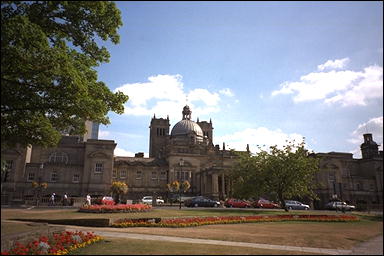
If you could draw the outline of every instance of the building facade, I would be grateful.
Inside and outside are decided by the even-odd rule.
[[[54,148],[42,148],[37,146],[2,151],[2,159],[6,160],[6,171],[2,178],[2,204],[21,202],[34,198],[37,189],[32,187],[32,182],[48,182],[48,188],[42,192],[46,197],[54,192],[59,196],[65,193],[72,197],[83,197],[89,193],[94,196],[108,195],[112,181],[122,181],[128,185],[128,193],[123,199],[137,200],[148,195],[169,196],[165,185],[176,180],[181,181],[188,180],[191,185],[188,195],[202,195],[218,199],[224,199],[231,195],[231,183],[228,175],[237,158],[235,151],[226,149],[224,142],[222,147],[213,144],[214,129],[211,121],[191,121],[192,112],[188,105],[182,109],[182,119],[170,129],[169,118],[152,118],[149,127],[149,157],[145,158],[143,153],[138,153],[133,157],[114,156],[115,141],[97,139],[98,124],[86,123],[87,133],[83,136],[63,136],[58,146]],[[364,142],[361,146],[363,159],[354,159],[350,153],[341,153],[335,152],[314,154],[320,161],[320,172],[316,174],[315,181],[318,185],[316,192],[320,199],[313,202],[315,208],[320,209],[331,199],[340,199],[365,207],[382,208],[383,174],[383,155],[374,141],[371,134],[364,134]],[[246,144],[244,152],[249,152],[249,146]]]
[[[320,199],[314,202],[316,208],[320,209],[324,207],[324,203],[332,199],[337,199],[346,201],[357,206],[362,209],[369,208],[377,209],[383,207],[383,151],[378,151],[378,145],[373,141],[372,134],[364,134],[364,141],[361,146],[362,159],[354,159],[352,153],[329,152],[331,153],[319,153],[315,154],[320,160],[320,170],[316,175],[316,179],[318,183],[318,188],[316,192]]]

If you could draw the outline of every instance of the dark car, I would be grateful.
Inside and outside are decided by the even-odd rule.
[[[244,200],[236,199],[230,198],[232,199],[228,199],[224,202],[224,206],[229,208],[233,207],[240,208],[250,208],[251,206],[252,205],[248,202]]]
[[[221,203],[215,200],[212,200],[208,198],[202,196],[198,196],[184,201],[184,205],[188,207],[219,207]]]

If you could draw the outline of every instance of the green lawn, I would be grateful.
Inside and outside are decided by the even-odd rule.
[[[97,213],[88,213],[78,212],[77,209],[48,209],[50,208],[38,209],[35,208],[30,210],[22,209],[1,209],[1,219],[11,219],[15,218],[22,219],[61,219],[84,218],[110,218],[114,219],[121,218],[143,218],[166,217],[189,216],[211,216],[256,215],[269,215],[288,214],[283,210],[266,210],[252,209],[248,210],[238,209],[216,209],[218,208],[210,209],[186,208],[182,208],[181,210],[173,208],[156,208],[148,212],[132,213],[105,213],[101,214]],[[330,211],[303,211],[293,210],[288,213],[291,214],[341,214]]]
[[[268,255],[283,255],[281,254],[290,255],[308,255],[308,253],[288,251],[270,250],[242,247],[215,245],[208,245],[184,243],[178,243],[162,241],[157,242],[151,241],[133,239],[111,238],[104,239],[105,240],[88,247],[77,250],[72,253],[75,255]]]
[[[358,222],[341,223],[299,222],[253,223],[222,225],[214,225],[184,228],[103,228],[79,227],[79,230],[90,231],[109,231],[173,236],[195,238],[269,244],[312,247],[335,249],[350,249],[357,244],[383,233],[382,216],[357,212],[351,214],[358,215],[362,220]],[[271,210],[273,211],[232,209],[183,209],[156,208],[149,212],[139,213],[95,214],[78,212],[74,209],[1,209],[2,224],[1,228],[2,234],[12,232],[20,232],[37,228],[24,223],[18,223],[2,222],[13,218],[24,219],[51,219],[92,218],[132,218],[155,217],[198,216],[259,215],[286,214],[283,210]],[[106,237],[105,241],[74,252],[76,254],[99,255],[156,254],[262,254],[298,254],[298,252],[287,252],[238,247],[176,243],[161,241],[149,241]],[[290,211],[289,214],[342,214],[337,212],[320,211]]]

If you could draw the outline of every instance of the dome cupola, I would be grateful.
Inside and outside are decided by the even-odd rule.
[[[176,125],[172,128],[171,135],[172,137],[179,136],[184,136],[188,135],[196,137],[196,141],[201,142],[203,141],[203,132],[200,126],[195,122],[191,120],[191,115],[192,111],[190,109],[188,105],[187,105],[183,107],[182,116],[182,120],[175,124]]]

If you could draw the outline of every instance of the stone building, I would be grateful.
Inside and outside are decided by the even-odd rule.
[[[2,151],[2,159],[6,159],[6,173],[2,177],[2,204],[14,202],[21,202],[25,200],[33,200],[36,191],[32,186],[32,182],[44,183],[48,183],[48,188],[41,191],[42,196],[47,196],[54,192],[60,197],[66,193],[71,196],[83,196],[92,191],[95,194],[104,194],[109,188],[111,184],[111,177],[113,166],[113,153],[116,146],[115,141],[90,139],[84,141],[80,136],[63,136],[57,147],[51,148],[42,148],[38,146],[34,146],[26,149],[20,148],[13,150],[8,150]]]
[[[142,154],[138,154],[134,157],[115,157],[114,163],[113,180],[127,182],[129,189],[129,197],[134,198],[141,198],[146,195],[150,195],[155,194],[167,197],[166,184],[176,180],[180,181],[189,180],[191,187],[188,192],[191,195],[203,195],[219,199],[223,199],[227,197],[229,193],[229,181],[225,173],[234,163],[235,157],[235,153],[225,149],[225,144],[221,150],[218,145],[213,146],[213,132],[212,121],[199,121],[195,122],[191,120],[191,116],[192,112],[188,106],[184,106],[182,113],[182,120],[175,124],[171,131],[169,129],[170,125],[168,116],[166,119],[153,117],[150,124],[149,151],[149,158],[144,158]]]
[[[362,159],[354,159],[352,153],[342,153],[338,152],[320,153],[315,154],[320,160],[320,172],[317,173],[316,178],[319,184],[316,194],[319,196],[320,200],[314,202],[314,206],[319,209],[323,208],[325,203],[332,199],[344,200],[361,208],[382,208],[383,204],[383,151],[378,151],[378,145],[373,141],[372,134],[364,134],[364,141],[361,146]]]
[[[176,180],[182,181],[187,180],[191,183],[189,195],[204,195],[224,199],[229,194],[229,181],[224,172],[233,165],[235,158],[234,152],[226,150],[224,145],[222,149],[212,144],[213,132],[212,121],[199,121],[195,122],[191,120],[191,111],[189,106],[184,106],[182,113],[182,119],[169,131],[169,119],[152,117],[150,128],[149,158],[144,158],[144,153],[138,153],[133,157],[124,157],[112,155],[117,144],[111,140],[90,139],[96,136],[94,130],[99,128],[90,122],[86,122],[87,132],[84,136],[63,136],[58,146],[53,148],[43,148],[36,146],[2,151],[2,159],[6,160],[6,173],[2,178],[2,203],[19,202],[26,200],[33,200],[37,189],[32,187],[32,182],[48,183],[48,188],[40,193],[47,197],[53,192],[60,197],[65,193],[72,197],[83,197],[88,193],[94,196],[108,195],[112,181],[122,181],[128,184],[129,192],[123,199],[139,199],[146,195],[158,194],[167,197],[166,184]]]
[[[188,180],[191,185],[188,195],[203,195],[222,200],[231,194],[230,181],[227,175],[236,160],[236,152],[225,148],[225,143],[221,148],[213,143],[214,129],[211,121],[192,121],[192,112],[188,105],[182,109],[182,119],[170,129],[169,118],[152,118],[149,127],[149,157],[145,158],[143,153],[138,153],[133,157],[113,156],[116,143],[112,140],[97,140],[98,125],[87,122],[87,133],[83,136],[63,136],[57,147],[44,149],[37,146],[2,151],[2,159],[6,160],[6,172],[2,177],[2,204],[32,201],[37,189],[32,188],[32,182],[48,182],[48,188],[40,193],[47,196],[54,192],[59,196],[66,193],[71,197],[83,197],[88,193],[94,196],[108,195],[110,186],[113,181],[122,181],[128,185],[128,193],[123,199],[137,200],[147,195],[159,195],[168,198],[166,184],[176,180],[182,181]],[[313,202],[315,208],[320,209],[331,199],[342,199],[361,207],[382,208],[383,176],[383,152],[378,150],[378,145],[374,142],[371,134],[364,134],[364,142],[361,146],[362,159],[354,159],[350,153],[341,153],[335,152],[314,154],[320,161],[320,171],[316,176],[318,200]],[[245,152],[250,152],[247,144]]]

